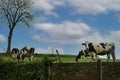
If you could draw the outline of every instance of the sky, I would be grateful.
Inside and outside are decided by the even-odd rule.
[[[21,48],[27,45],[35,47],[36,51],[34,52],[39,53],[52,53],[52,49],[58,49],[60,54],[68,54],[77,55],[80,50],[85,48],[81,44],[86,41],[97,43],[102,42],[114,42],[116,47],[116,57],[120,59],[120,52],[119,54],[120,48],[120,0],[32,0],[33,2],[33,9],[34,19],[32,23],[31,24],[30,28],[28,28],[24,25],[21,24],[16,26],[16,27],[13,34],[12,41],[12,48],[17,47],[17,48]],[[7,45],[8,28],[6,24],[6,23],[1,22],[3,23],[0,23],[0,52],[3,52]]]

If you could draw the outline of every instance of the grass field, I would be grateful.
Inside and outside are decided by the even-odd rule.
[[[41,61],[41,60],[43,56],[47,56],[49,59],[54,60],[54,63],[58,63],[59,61],[57,57],[57,55],[53,54],[36,54],[34,57],[33,62],[37,62]],[[75,60],[76,56],[74,55],[60,55],[60,58],[63,63],[75,63]],[[12,55],[7,55],[4,53],[0,53],[0,61],[11,62],[17,62],[17,60],[13,60],[11,56]],[[87,58],[86,61],[83,62],[90,62],[91,58]],[[28,59],[29,58],[25,58],[24,62],[25,60],[25,62],[29,62]],[[101,58],[102,62],[106,62],[106,59],[102,59]],[[120,62],[120,60],[116,60],[116,62]],[[80,62],[82,62],[80,58],[79,61]],[[112,62],[112,60],[109,61]]]

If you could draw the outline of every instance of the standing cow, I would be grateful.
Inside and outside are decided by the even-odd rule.
[[[23,47],[20,51],[21,55],[20,59],[21,57],[21,60],[24,60],[25,57],[28,57],[30,62],[31,61],[32,61],[34,56],[35,48],[27,46]]]
[[[100,43],[98,44],[86,42],[81,44],[84,45],[86,50],[88,51],[86,52],[89,52],[92,56],[95,61],[97,59],[97,55],[107,55],[107,62],[108,62],[110,58],[110,54],[112,56],[114,63],[116,59],[115,54],[115,44],[113,42],[107,43],[109,42],[105,43]]]

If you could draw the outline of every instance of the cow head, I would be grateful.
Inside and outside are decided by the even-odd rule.
[[[75,60],[77,62],[80,57],[81,59],[81,57],[83,54],[83,50],[79,51],[78,55]]]
[[[84,43],[81,44],[85,46],[86,51],[89,51],[89,42],[88,41]]]

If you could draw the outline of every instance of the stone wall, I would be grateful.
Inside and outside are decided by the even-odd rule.
[[[102,74],[102,78],[101,80],[120,80],[120,63],[109,63],[111,62],[107,63],[101,63],[101,75],[99,74],[100,70],[99,67],[100,69],[100,67],[97,62],[87,63],[88,62],[84,63],[56,63],[51,66],[51,75],[50,73],[51,77],[51,80],[100,80],[100,77]]]

